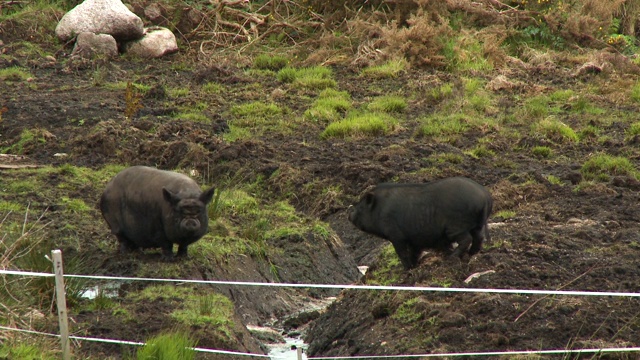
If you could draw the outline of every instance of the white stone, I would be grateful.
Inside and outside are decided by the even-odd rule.
[[[85,0],[62,17],[55,30],[56,35],[60,40],[65,41],[71,40],[80,33],[85,32],[89,32],[99,34],[108,34],[114,37],[118,41],[123,41],[141,38],[144,33],[144,28],[142,20],[125,6],[121,0]]]
[[[105,56],[109,58],[117,57],[118,53],[118,47],[115,38],[107,34],[97,34],[86,32],[82,32],[77,36],[75,45],[72,52],[72,55],[77,55],[86,58],[92,58],[96,56]]]
[[[167,54],[173,53],[178,51],[177,41],[174,34],[169,29],[161,27],[153,27],[151,28],[145,29],[145,36],[138,40],[129,42],[125,44],[125,51],[130,54],[144,58],[157,58]]]

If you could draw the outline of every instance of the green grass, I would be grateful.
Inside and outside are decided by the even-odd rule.
[[[12,267],[26,271],[53,273],[53,265],[44,255],[50,255],[52,249],[57,248],[51,239],[52,228],[49,223],[34,221],[22,221],[18,223],[0,219],[0,235],[2,239],[2,248],[0,248],[0,260],[4,263],[0,267],[11,263]],[[8,306],[32,307],[43,310],[49,308],[54,292],[54,278],[42,278],[28,279],[24,278],[6,283],[4,287],[0,289],[0,298],[4,298],[3,305]],[[73,308],[81,301],[85,280],[69,279],[66,282],[66,296],[68,307]],[[93,270],[92,266],[79,256],[65,258],[64,268],[69,273],[86,273]],[[22,214],[23,219],[29,219],[29,216]],[[0,320],[5,316],[0,315]],[[5,314],[9,317],[13,314]]]
[[[341,138],[369,136],[380,136],[388,134],[398,126],[398,120],[386,114],[376,113],[359,114],[351,115],[344,119],[329,124],[321,134],[321,138],[325,139],[333,137]]]
[[[549,158],[553,153],[552,149],[546,146],[536,146],[531,149],[532,154],[537,157],[545,158]]]
[[[265,70],[269,70],[276,71],[280,70],[288,65],[288,60],[285,56],[275,55],[261,54],[256,57],[253,64],[254,68]]]
[[[289,109],[283,108],[274,103],[267,103],[259,101],[251,102],[233,106],[229,112],[233,118],[227,122],[231,132],[223,134],[226,141],[232,141],[247,138],[269,132],[277,132],[286,134],[297,127],[299,123],[294,119],[287,118],[287,114],[290,112]]]
[[[640,135],[640,122],[635,122],[631,124],[627,130],[626,133],[629,137],[632,137]]]
[[[441,164],[447,163],[454,164],[460,164],[464,161],[464,157],[462,155],[455,153],[439,153],[437,154],[432,155],[429,157],[434,159],[436,163]]]
[[[583,96],[578,96],[571,100],[573,100],[570,105],[571,105],[571,111],[575,113],[593,115],[602,115],[606,113],[606,110],[603,109],[594,105],[594,102]]]
[[[418,306],[425,301],[419,296],[418,296],[405,301],[396,309],[396,311],[392,314],[391,318],[403,324],[408,325],[413,325],[421,321],[425,315],[421,310],[425,310],[425,306]]]
[[[190,93],[190,92],[189,88],[169,88],[167,92],[170,97],[175,98],[182,98],[187,97]]]
[[[557,185],[563,185],[563,183],[561,179],[553,175],[547,175],[546,177],[550,184]]]
[[[60,354],[56,354],[52,349],[56,348],[56,345],[49,343],[42,342],[40,343],[32,343],[32,341],[26,340],[28,341],[21,340],[19,341],[12,340],[0,343],[0,359],[33,360],[57,360],[61,358]]]
[[[286,67],[277,72],[277,77],[280,82],[291,83],[294,87],[315,90],[323,90],[329,88],[335,88],[337,84],[333,77],[333,73],[330,68],[319,66],[312,66],[314,67],[298,68]]]
[[[169,316],[179,323],[188,326],[206,326],[215,330],[215,335],[224,341],[228,340],[233,332],[234,324],[233,318],[234,314],[234,307],[232,302],[226,297],[217,293],[211,293],[203,294],[199,293],[196,287],[167,285],[153,285],[145,288],[140,292],[132,293],[127,296],[136,301],[158,301],[167,302],[173,309]]]
[[[577,134],[580,141],[590,139],[598,139],[602,131],[600,127],[592,125],[587,125],[579,130],[578,134]]]
[[[8,146],[4,148],[0,148],[0,153],[19,154],[24,154],[28,148],[36,147],[39,145],[45,144],[47,141],[47,137],[48,131],[35,128],[37,129],[28,129],[24,128],[21,133],[18,141],[12,145]]]
[[[366,277],[367,284],[374,285],[381,285],[386,286],[398,283],[404,271],[400,259],[396,253],[395,250],[391,244],[386,244],[382,249],[378,258],[371,270],[371,276]]]
[[[402,59],[390,60],[385,63],[381,65],[372,66],[362,69],[361,75],[364,77],[380,79],[389,78],[394,78],[405,72],[408,66],[408,62],[403,58]]]
[[[318,98],[314,103],[311,108],[305,111],[304,116],[307,119],[321,122],[331,122],[339,120],[351,107],[351,98],[348,92],[344,91],[338,91],[331,88],[323,90],[320,94]]]
[[[16,82],[21,81],[25,81],[33,76],[27,69],[15,66],[6,68],[0,70],[0,80],[3,81]]]
[[[484,87],[485,83],[485,81],[477,78],[463,78],[464,91],[467,96],[476,94],[477,93]]]
[[[455,114],[446,115],[436,114],[420,119],[421,124],[418,129],[418,134],[423,136],[432,137],[438,137],[464,133],[469,127],[466,114],[461,113],[453,113]]]
[[[388,96],[383,96],[375,98],[374,100],[367,105],[367,109],[372,112],[398,113],[402,112],[406,109],[407,105],[406,101],[403,97],[390,95]]]
[[[635,83],[637,84],[633,85],[630,91],[630,96],[631,100],[637,103],[640,103],[640,83]]]
[[[487,157],[491,157],[495,156],[495,152],[489,149],[484,145],[479,145],[474,148],[466,152],[465,153],[472,157],[476,159]]]
[[[8,184],[6,190],[7,193],[14,194],[23,194],[33,192],[37,190],[39,185],[37,180],[33,179],[27,179],[23,180],[17,180]]]
[[[220,94],[224,93],[224,89],[225,89],[223,85],[215,82],[208,82],[204,84],[203,83],[201,90],[206,94]]]
[[[211,119],[208,116],[201,112],[194,111],[190,111],[188,112],[184,112],[178,113],[173,115],[172,118],[177,119],[194,122],[207,124],[211,123]]]
[[[136,351],[136,360],[192,360],[196,358],[196,352],[192,349],[197,345],[197,341],[190,337],[187,331],[168,333],[157,335],[147,341],[146,345]]]
[[[584,180],[608,181],[611,176],[629,176],[640,180],[640,173],[629,159],[621,156],[613,156],[606,154],[598,154],[585,161],[581,168],[581,172],[583,176]]]
[[[474,94],[468,98],[469,105],[476,111],[480,112],[484,112],[490,109],[492,105],[492,98],[486,94]]]
[[[119,81],[121,82],[111,83],[106,83],[102,86],[108,90],[117,91],[125,91],[127,88],[128,81]],[[131,84],[135,90],[141,93],[141,94],[145,94],[149,91],[151,90],[152,86],[150,85],[141,84],[134,82],[131,83]]]
[[[550,101],[549,97],[544,95],[538,95],[526,100],[524,104],[524,111],[525,115],[529,118],[543,118],[549,115],[550,111],[549,107]]]
[[[77,213],[75,214],[85,213],[93,209],[85,203],[82,199],[72,199],[68,197],[64,196],[61,199],[61,200],[66,212]]]
[[[457,37],[450,37],[443,42],[443,54],[446,60],[447,67],[452,71],[471,72],[483,72],[493,70],[493,65],[485,55],[483,44],[476,38],[464,34]]]
[[[541,134],[552,140],[560,143],[564,143],[568,142],[575,143],[579,142],[579,137],[575,131],[569,126],[554,117],[548,117],[532,125],[532,133],[537,134]]]
[[[256,124],[259,119],[271,118],[277,116],[282,115],[283,111],[277,104],[273,103],[266,103],[259,101],[252,102],[238,105],[232,107],[230,111],[232,115],[236,117],[236,118],[245,119],[248,121],[255,120]]]
[[[494,218],[498,218],[504,220],[510,219],[515,217],[516,216],[516,212],[512,210],[503,210],[496,212],[493,216]]]
[[[10,212],[23,212],[26,208],[21,204],[9,201],[4,200],[0,200],[0,214],[2,214]]]
[[[453,84],[449,83],[447,83],[440,86],[433,88],[430,92],[431,97],[435,99],[436,100],[441,100],[443,99],[452,97],[454,88]]]
[[[268,262],[271,255],[279,249],[269,246],[274,240],[286,238],[303,238],[310,234],[317,234],[325,237],[327,229],[317,222],[312,221],[298,214],[295,208],[286,200],[264,202],[258,195],[263,192],[262,185],[254,184],[252,186],[234,187],[228,188],[220,193],[216,207],[216,220],[210,220],[210,232],[199,241],[193,244],[191,253],[195,261],[202,263],[210,263],[215,266],[215,262],[225,261],[232,257],[241,255],[253,257]]]
[[[560,102],[565,103],[569,101],[575,94],[576,93],[572,90],[568,89],[569,90],[557,90],[555,91],[549,95],[549,99],[554,102]]]
[[[171,316],[181,323],[188,326],[206,326],[215,328],[221,339],[227,340],[231,338],[234,325],[233,319],[234,309],[233,303],[225,296],[215,293],[211,293],[206,295],[200,295],[186,298],[182,304],[182,308],[174,311]]]

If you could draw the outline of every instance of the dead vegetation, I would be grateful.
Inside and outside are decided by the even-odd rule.
[[[278,1],[272,0],[258,7],[249,5],[243,1],[215,1],[213,9],[198,16],[198,26],[191,31],[203,40],[200,44],[200,51],[204,54],[213,49],[238,44],[242,46],[272,37],[277,41],[292,44],[304,43],[305,47],[294,50],[305,54],[308,63],[332,63],[349,64],[360,67],[380,63],[392,58],[404,57],[415,66],[444,68],[447,60],[443,50],[447,45],[446,41],[463,26],[476,30],[483,46],[483,53],[498,67],[504,65],[506,54],[498,48],[506,41],[533,41],[556,47],[577,47],[606,48],[616,53],[631,45],[624,37],[635,35],[635,21],[640,10],[639,1],[612,0],[608,1],[587,0],[570,3],[555,0],[533,1],[520,0],[504,2],[493,0],[470,1],[466,0],[435,1],[431,0],[357,1],[340,2],[334,1]],[[321,34],[312,40],[300,36],[303,31]],[[612,40],[611,33],[621,35]]]

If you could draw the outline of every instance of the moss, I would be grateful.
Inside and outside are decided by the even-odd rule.
[[[375,264],[367,274],[366,281],[368,284],[377,285],[389,285],[398,283],[404,270],[402,266],[399,258],[391,244],[387,244],[383,248]]]

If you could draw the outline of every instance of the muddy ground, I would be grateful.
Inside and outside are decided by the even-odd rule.
[[[16,148],[23,130],[32,129],[41,140],[25,144],[17,160],[0,159],[0,164],[73,165],[97,169],[109,164],[150,165],[165,169],[194,169],[211,183],[230,177],[249,182],[262,175],[275,199],[287,197],[300,213],[328,222],[349,251],[328,256],[342,263],[311,262],[319,271],[300,277],[299,272],[281,280],[344,283],[358,280],[355,264],[372,266],[363,283],[376,283],[380,276],[397,276],[396,284],[430,286],[635,292],[640,288],[640,214],[638,210],[640,183],[634,175],[613,175],[601,182],[584,182],[580,167],[592,155],[602,153],[629,158],[638,170],[638,139],[627,135],[630,124],[638,121],[638,104],[629,101],[627,91],[638,75],[612,65],[602,73],[579,73],[582,62],[557,60],[509,66],[487,73],[456,74],[415,67],[392,79],[363,79],[355,67],[332,65],[338,89],[349,92],[356,106],[391,92],[409,99],[400,128],[385,136],[342,139],[320,139],[325,123],[307,122],[286,133],[267,131],[248,139],[229,142],[222,139],[234,105],[257,100],[276,103],[292,111],[282,115],[296,124],[317,94],[278,82],[273,75],[246,75],[253,55],[217,53],[215,61],[197,61],[193,52],[187,51],[155,60],[68,61],[68,49],[59,44],[42,44],[56,52],[56,59],[20,55],[22,29],[3,24],[0,68],[22,66],[34,76],[28,80],[4,81],[0,87],[0,149]],[[640,312],[637,298],[445,293],[402,294],[347,291],[314,323],[307,335],[311,355],[366,355],[617,347],[640,345]],[[349,224],[344,211],[367,187],[383,181],[420,182],[456,175],[467,176],[488,187],[495,199],[494,216],[490,220],[491,239],[479,255],[459,262],[447,260],[437,252],[428,252],[417,269],[404,273],[399,265],[387,270],[377,256],[385,242],[362,233]],[[605,111],[596,115],[572,112],[570,105],[556,116],[576,130],[597,126],[600,132],[573,144],[533,132],[529,123],[516,121],[470,131],[446,140],[416,136],[419,118],[437,111],[439,102],[428,95],[431,88],[450,82],[459,85],[464,76],[490,82],[502,73],[515,85],[490,91],[495,104],[487,116],[497,118],[517,114],[528,97],[570,88]],[[279,312],[250,294],[239,295],[236,305],[241,324],[265,324],[305,303],[297,292],[284,301],[291,306]],[[96,320],[100,314],[80,314],[75,320],[84,335],[136,340],[144,335],[131,328]],[[243,269],[241,260],[233,264],[221,264],[218,274],[202,273],[202,267],[192,264],[193,278],[240,280],[268,279],[268,269]],[[125,90],[102,87],[101,83],[135,81],[154,88],[141,99],[141,108],[133,119],[124,119]],[[135,274],[136,261],[157,261],[156,257],[127,259],[98,251],[86,256],[101,259],[97,273],[120,275]],[[205,101],[210,123],[200,123],[173,117],[177,107]],[[78,234],[89,244],[94,236],[108,240],[109,233],[96,211],[93,218]],[[154,329],[145,329],[144,336],[162,328],[161,307],[139,305],[138,315]],[[122,357],[120,346],[84,345],[79,351],[87,356]],[[238,350],[260,351],[259,342],[240,330],[247,337],[231,342]],[[101,191],[97,186],[67,190],[91,203]],[[55,199],[38,199],[35,193],[22,198],[4,194],[7,199],[29,201],[31,196],[41,208],[55,205]],[[199,90],[206,81],[218,82],[224,90],[219,94],[203,94]],[[468,153],[482,141],[492,154],[478,157]],[[551,157],[535,156],[530,149],[546,145],[554,151]],[[189,88],[191,95],[175,97],[166,94],[168,88]],[[285,243],[276,246],[296,249],[291,256],[304,257],[304,246]],[[20,173],[13,170],[1,170],[0,177],[20,179]],[[467,276],[486,271],[493,271],[465,284]],[[456,154],[458,161],[441,161],[441,154]],[[635,354],[602,355],[606,358],[635,358]],[[504,210],[514,211],[507,219],[495,215]],[[47,217],[55,222],[57,214],[53,206]],[[201,342],[199,346],[223,346],[227,344]],[[311,298],[332,294],[305,294]],[[87,245],[83,252],[98,248]]]

